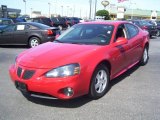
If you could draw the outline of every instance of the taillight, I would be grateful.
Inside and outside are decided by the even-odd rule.
[[[53,31],[49,29],[48,31],[47,29],[47,35],[53,35]]]
[[[147,26],[143,26],[142,28],[143,30],[147,30],[149,28]]]
[[[68,22],[66,20],[66,25],[68,25]]]
[[[51,25],[52,27],[54,24],[52,20]]]

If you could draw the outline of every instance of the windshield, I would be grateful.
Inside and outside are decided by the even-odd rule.
[[[113,30],[113,27],[114,29],[113,25],[100,24],[80,24],[76,25],[72,27],[65,32],[63,34],[58,37],[57,41],[64,43],[81,44],[95,44],[104,45],[109,44],[112,34]]]
[[[144,26],[148,26],[151,25],[149,22],[145,21],[140,21],[140,25]]]

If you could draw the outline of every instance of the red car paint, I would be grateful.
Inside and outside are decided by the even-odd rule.
[[[83,24],[106,24],[113,25],[114,29],[112,35],[109,45],[88,45],[80,44],[58,43],[53,43],[49,42],[23,52],[17,57],[16,64],[11,65],[9,71],[11,78],[13,82],[18,81],[26,84],[28,91],[48,94],[59,99],[69,99],[88,94],[90,85],[90,81],[94,71],[97,65],[104,61],[110,63],[110,78],[111,80],[116,77],[120,75],[139,62],[143,53],[144,45],[149,44],[148,33],[138,28],[140,32],[136,36],[127,41],[127,43],[118,46],[119,42],[114,42],[117,29],[119,25],[127,23],[128,22],[116,21],[114,22],[96,22],[80,23]],[[80,74],[72,76],[55,78],[47,78],[45,75],[47,72],[55,68],[69,64],[73,63],[78,63],[80,66]],[[22,79],[22,77],[17,77],[17,70],[19,66],[24,70],[35,70],[35,74],[31,78],[27,80]],[[63,94],[63,88],[70,87],[74,90],[74,94],[71,96],[67,96]]]

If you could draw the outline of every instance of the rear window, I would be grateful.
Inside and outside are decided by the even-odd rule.
[[[42,21],[47,22],[51,22],[50,18],[41,18]]]
[[[149,22],[145,21],[139,21],[140,25],[144,26],[147,25],[151,25]]]
[[[14,23],[11,21],[13,20],[0,20],[0,25],[6,25]]]

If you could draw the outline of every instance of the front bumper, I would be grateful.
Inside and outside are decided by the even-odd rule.
[[[45,94],[54,98],[63,99],[69,99],[77,97],[88,93],[87,89],[84,88],[86,88],[83,81],[81,80],[80,75],[70,76],[71,77],[57,78],[47,78],[43,75],[50,69],[38,69],[28,68],[21,66],[20,67],[24,70],[26,70],[27,69],[36,71],[34,75],[30,78],[29,79],[25,79],[22,77],[23,75],[17,75],[17,71],[18,67],[15,65],[11,65],[11,66],[9,69],[9,73],[12,80],[18,89],[17,83],[22,83],[22,86],[19,90],[23,92],[32,93]],[[66,96],[64,93],[64,89],[69,88],[67,87],[72,88],[72,89],[74,92],[72,96]],[[25,86],[25,87],[23,86],[24,84]],[[21,73],[23,74],[23,72]],[[25,89],[22,89],[23,88]]]

